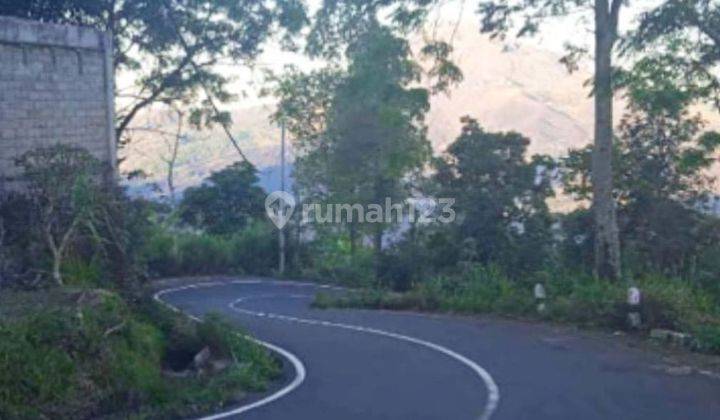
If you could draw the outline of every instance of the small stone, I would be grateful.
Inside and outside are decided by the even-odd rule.
[[[691,374],[694,370],[689,366],[672,366],[674,367],[669,367],[665,370],[668,374],[676,376],[682,376]]]
[[[227,359],[221,359],[219,360],[214,360],[210,362],[210,366],[212,371],[215,372],[219,372],[225,370],[232,362],[231,360]]]
[[[650,337],[656,339],[669,342],[675,345],[682,346],[689,344],[691,341],[691,336],[688,334],[670,330],[664,329],[652,329],[650,332]]]
[[[209,361],[211,356],[211,352],[209,347],[205,346],[202,350],[195,355],[193,359],[193,367],[198,370],[206,367]]]

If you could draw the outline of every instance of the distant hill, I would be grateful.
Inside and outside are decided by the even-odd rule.
[[[559,57],[551,52],[525,45],[510,47],[481,36],[470,26],[462,26],[455,37],[455,60],[464,71],[465,80],[448,95],[441,94],[432,98],[430,113],[428,117],[429,135],[435,149],[439,153],[456,138],[460,130],[460,116],[469,115],[479,120],[489,130],[517,131],[531,138],[530,152],[560,156],[570,148],[584,146],[592,140],[592,101],[584,84],[590,79],[590,73],[582,69],[570,75],[558,61]],[[267,121],[271,110],[270,106],[238,107],[233,112],[234,130],[242,148],[252,162],[261,170],[263,187],[274,188],[280,178],[277,169],[279,161],[279,130]],[[220,129],[191,134],[181,148],[177,167],[176,184],[179,189],[198,184],[213,171],[218,170],[237,160],[238,156]],[[163,182],[164,170],[162,155],[168,155],[167,145],[155,135],[142,133],[122,152],[126,159],[123,170],[143,169],[149,176],[144,182]],[[145,119],[154,119],[153,115],[145,115]]]

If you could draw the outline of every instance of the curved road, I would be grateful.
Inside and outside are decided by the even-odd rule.
[[[599,340],[566,333],[547,326],[504,321],[357,310],[315,310],[308,307],[319,287],[303,283],[244,280],[235,282],[169,289],[156,295],[163,301],[191,315],[200,316],[209,312],[222,313],[237,321],[255,336],[286,350],[286,357],[295,357],[296,367],[288,363],[288,383],[282,385],[277,399],[244,412],[236,417],[259,420],[334,420],[507,419],[720,419],[720,380],[697,374],[671,376],[665,372],[663,359],[659,355],[630,349],[610,340]],[[304,367],[305,377],[296,376]]]

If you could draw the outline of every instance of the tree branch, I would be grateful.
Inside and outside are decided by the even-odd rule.
[[[139,111],[155,101],[169,86],[169,81],[180,74],[189,64],[195,64],[192,61],[192,57],[198,49],[185,48],[186,55],[175,70],[163,78],[163,80],[157,89],[153,90],[151,94],[134,105],[130,110],[122,119],[116,130],[116,138],[120,139],[122,134]]]
[[[177,22],[174,16],[173,10],[168,0],[164,0],[165,7],[167,8],[168,16],[173,21],[173,27],[183,47],[186,51],[190,48],[184,37],[177,28],[178,28]],[[244,161],[250,163],[250,162],[242,151],[237,141],[230,131],[227,123],[223,120],[219,118],[219,122],[228,138],[238,153]],[[201,78],[199,81],[216,116],[219,116],[221,113],[214,100],[209,88],[208,88],[206,84]],[[199,66],[190,58],[190,63],[197,72],[200,72]]]

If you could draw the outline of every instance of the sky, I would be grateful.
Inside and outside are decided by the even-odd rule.
[[[265,71],[282,72],[286,65],[295,65],[306,71],[322,66],[323,62],[313,62],[302,54],[283,51],[277,42],[270,42],[265,48],[264,52],[251,69],[241,64],[233,65],[224,64],[219,66],[223,74],[229,75],[233,78],[232,89],[238,97],[237,101],[225,105],[233,108],[254,106],[274,103],[274,98],[260,97],[259,92],[264,82]],[[550,51],[560,57],[563,53],[565,45],[570,39],[574,44],[592,48],[592,33],[588,22],[592,22],[592,15],[589,9],[584,13],[573,13],[570,17],[549,19],[542,25],[540,33],[536,37],[519,40],[511,39],[502,42],[510,44],[519,43]],[[460,17],[462,25],[479,25],[475,11],[477,0],[449,0],[441,2],[429,18],[425,29],[426,34],[436,31],[440,38],[448,38]],[[620,28],[628,28],[640,12],[657,4],[660,0],[636,0],[622,10]],[[132,74],[119,74],[117,82],[120,88],[132,86],[133,82]],[[309,0],[309,9],[311,13],[317,10],[322,0]],[[589,66],[590,62],[585,62],[584,66]]]

